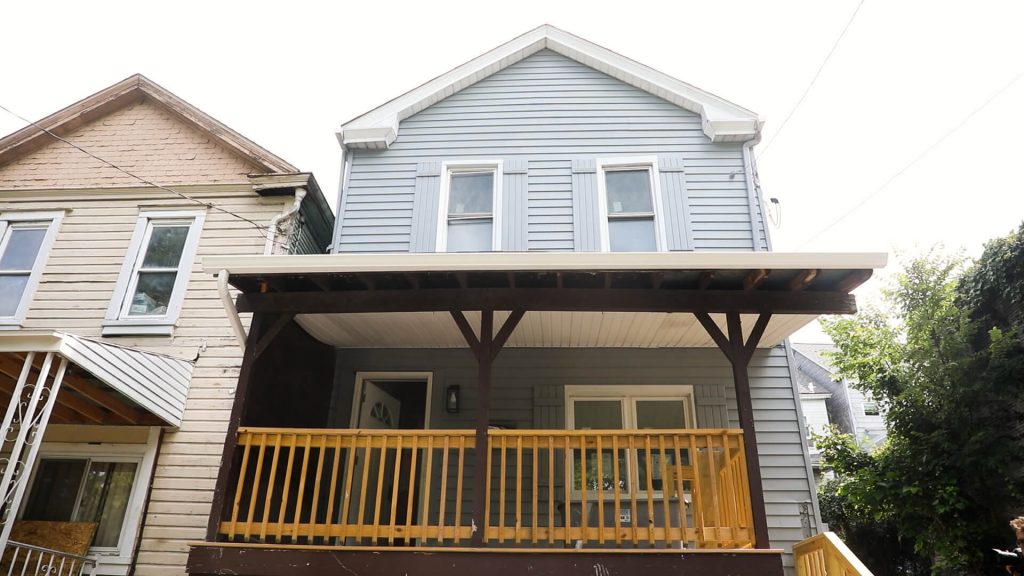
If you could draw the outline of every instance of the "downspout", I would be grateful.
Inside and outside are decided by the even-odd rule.
[[[232,328],[238,341],[241,350],[244,354],[246,346],[247,335],[243,326],[237,309],[229,291],[229,272],[225,269],[221,269],[218,274],[218,292]]]
[[[272,219],[268,228],[268,234],[266,242],[264,254],[269,255],[273,254],[274,246],[281,224],[287,220],[295,217],[301,207],[301,204],[307,193],[306,187],[296,187],[294,194],[294,201],[291,207],[283,213],[277,216]]]
[[[328,247],[328,253],[336,253],[340,237],[347,180],[351,156],[343,142],[343,134],[340,130],[337,135],[341,150],[341,157],[337,201],[335,208],[335,219],[334,228],[332,232],[332,242],[330,247]]]
[[[753,251],[761,251],[759,232],[764,231],[767,251],[772,251],[772,244],[768,228],[764,220],[765,212],[761,209],[760,231],[758,227],[757,216],[758,210],[761,206],[761,201],[757,181],[756,162],[752,150],[761,140],[760,130],[754,138],[743,143],[742,152],[744,167],[744,173],[747,184],[748,198],[748,206],[752,228]]]

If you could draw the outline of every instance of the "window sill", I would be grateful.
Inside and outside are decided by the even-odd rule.
[[[148,323],[117,321],[108,321],[103,324],[101,332],[102,336],[135,336],[139,335],[154,336],[172,336],[175,323],[169,322],[154,322]]]
[[[20,330],[23,327],[21,322],[13,320],[0,320],[0,331]]]

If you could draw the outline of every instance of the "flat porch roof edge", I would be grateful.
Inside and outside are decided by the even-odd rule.
[[[616,253],[594,252],[503,252],[481,253],[370,253],[348,254],[234,256],[210,256],[203,259],[203,271],[210,274],[225,270],[233,275],[270,274],[308,274],[376,272],[527,271],[629,271],[757,269],[878,269],[886,267],[888,254],[880,252],[840,252],[830,253],[776,252],[736,252],[703,251],[699,252]]]

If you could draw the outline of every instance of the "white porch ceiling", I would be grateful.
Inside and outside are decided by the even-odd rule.
[[[507,342],[506,347],[626,347],[639,348],[716,347],[714,342],[692,314],[684,313],[564,312],[543,312],[529,311],[524,317]],[[296,320],[313,337],[326,344],[340,348],[466,348],[466,342],[448,312],[404,313],[326,314],[297,315]],[[758,347],[770,347],[780,344],[786,337],[815,319],[815,315],[779,315],[772,318]],[[756,315],[742,315],[745,337],[756,321]],[[466,312],[466,318],[478,331],[480,312]],[[725,315],[711,314],[716,323],[726,334]],[[495,325],[500,326],[509,312],[495,312]]]

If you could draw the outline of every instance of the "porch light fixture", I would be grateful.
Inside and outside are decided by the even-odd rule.
[[[446,390],[446,397],[445,401],[446,411],[449,413],[459,413],[460,387],[457,385],[449,385]]]

